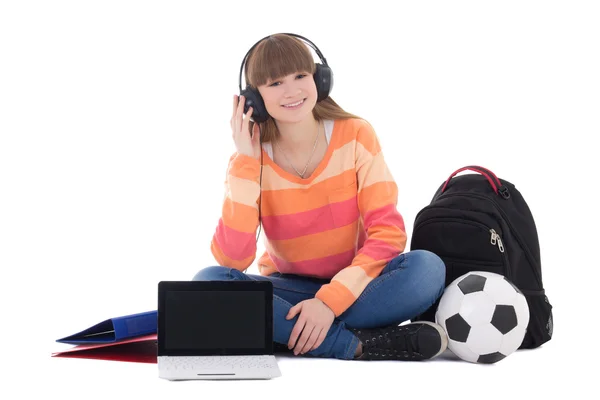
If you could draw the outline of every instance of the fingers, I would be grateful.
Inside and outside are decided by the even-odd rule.
[[[253,109],[254,108],[250,107],[247,113],[243,122],[243,131],[248,132],[249,135],[249,124],[250,118],[252,114]]]
[[[291,349],[295,346],[298,337],[302,331],[304,327],[306,320],[303,318],[299,318],[296,323],[293,329],[288,342],[288,348]],[[290,308],[287,315],[286,314],[286,319],[289,320],[295,317],[301,310],[302,306],[302,302],[301,302]]]
[[[234,131],[234,135],[240,133],[245,130],[249,133],[249,125],[250,119],[253,113],[253,107],[249,107],[248,111],[244,117],[244,113],[245,97],[241,96],[234,95],[233,111],[233,115],[231,121],[231,126]]]
[[[297,313],[301,310],[302,304],[303,303],[299,303],[292,307],[291,307],[286,316],[286,319],[291,319],[296,316]]]
[[[300,354],[304,354],[312,350],[319,337],[322,330],[321,328],[315,326],[310,335],[305,345],[301,348],[300,353]]]
[[[311,351],[316,349],[322,344],[325,339],[327,334],[327,330],[323,329],[320,333],[318,337],[316,342],[310,350]]]
[[[303,350],[308,341],[312,334],[315,328],[315,326],[314,325],[306,324],[298,341],[296,345],[294,350],[294,354],[296,355],[300,354]]]
[[[299,318],[294,327],[290,335],[290,337],[288,343],[288,348],[291,349],[295,347],[296,343],[297,340],[304,328],[306,323],[305,319],[301,317],[302,318]]]
[[[236,134],[241,132],[241,131],[243,116],[243,112],[244,108],[245,100],[244,96],[239,96],[239,100],[235,114],[235,119],[234,121],[235,125],[234,125]]]

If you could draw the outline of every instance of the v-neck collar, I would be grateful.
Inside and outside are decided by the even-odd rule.
[[[265,161],[264,164],[269,166],[280,176],[288,181],[303,185],[312,183],[315,178],[321,174],[328,164],[333,152],[337,136],[337,132],[339,125],[336,120],[333,120],[333,125],[331,137],[327,147],[325,155],[316,168],[308,178],[302,178],[285,170],[273,161],[264,148],[261,149]]]

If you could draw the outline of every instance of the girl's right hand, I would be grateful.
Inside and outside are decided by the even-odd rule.
[[[243,96],[234,95],[233,108],[233,115],[231,119],[232,136],[238,153],[252,157],[258,160],[261,152],[259,139],[260,133],[258,123],[254,123],[252,135],[250,135],[249,128],[249,124],[250,118],[253,112],[253,108],[250,107],[244,118],[244,113],[243,115],[245,99]]]

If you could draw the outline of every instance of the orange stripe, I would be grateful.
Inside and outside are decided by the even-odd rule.
[[[363,153],[362,154],[357,162],[360,167],[357,172],[357,179],[360,187],[362,188],[370,186],[375,183],[387,181],[393,182],[394,179],[381,152],[374,156],[372,156],[363,149]]]
[[[263,254],[258,261],[258,268],[261,275],[266,276],[270,275],[278,271],[274,263],[267,252],[264,252]]]
[[[329,201],[327,194],[350,186],[356,182],[356,174],[354,170],[348,170],[339,175],[333,177],[314,185],[309,189],[289,189],[273,191],[262,191],[262,215],[268,216],[273,215],[283,215],[312,210],[327,205]]]
[[[395,204],[398,194],[398,189],[396,183],[392,182],[379,182],[361,190],[359,193],[358,200],[359,207],[362,213],[365,213],[369,211],[383,207],[390,204]],[[369,208],[365,210],[365,201],[368,201]]]
[[[260,174],[260,160],[255,159],[249,156],[241,154],[234,154],[230,159],[231,161],[229,167],[228,173],[238,178],[250,180],[254,182],[258,182]]]
[[[244,204],[249,206],[253,206],[257,205],[261,189],[259,183],[249,180],[240,178],[233,176],[229,176],[228,179],[227,186],[225,187],[226,191],[225,195],[238,203]]]
[[[366,121],[359,119],[346,119],[342,120],[341,119],[335,121],[331,139],[326,155],[334,152],[339,149],[356,140],[358,135],[363,129],[367,129],[368,131],[373,132],[373,130]],[[268,157],[263,160],[264,165],[275,165],[274,161]]]
[[[350,148],[352,132],[347,132],[346,122],[342,121],[335,121],[331,141],[327,148],[325,155],[310,178],[304,180],[298,177],[285,172],[286,180],[279,184],[285,184],[286,188],[298,186],[305,187],[322,179],[329,178],[330,172],[323,173],[328,170],[339,168],[339,165],[337,161],[332,164],[331,161],[339,157],[336,153],[339,148],[348,144]],[[263,172],[267,178],[265,183],[273,181],[272,177],[278,175],[278,173],[283,173],[282,168],[277,165],[267,154],[263,161],[264,165]],[[350,160],[346,157],[343,157],[342,160]],[[346,149],[341,154],[347,154]],[[265,155],[263,149],[263,156]]]
[[[362,122],[361,126],[357,134],[356,140],[369,152],[374,155],[380,152],[381,148],[379,143],[378,138],[373,128],[366,122]]]
[[[278,269],[281,273],[285,273],[317,277],[330,279],[332,278],[351,263],[356,253],[355,249],[353,249],[329,257],[321,258],[315,258],[308,260],[291,263],[286,260],[280,259],[273,255],[272,257]]]
[[[332,144],[336,150],[355,140],[356,132],[355,126],[357,122],[352,119],[348,119],[344,120],[336,120],[335,123],[337,130],[332,133]]]
[[[254,261],[255,255],[250,256],[243,260],[234,260],[224,255],[214,239],[211,242],[211,251],[217,262],[221,266],[223,266],[236,269],[241,271],[245,271],[252,263]]]
[[[373,279],[377,277],[381,273],[382,269],[386,266],[389,261],[400,254],[400,252],[395,252],[390,257],[382,260],[375,260],[369,256],[363,253],[359,253],[354,259],[353,265],[359,266],[369,277]]]
[[[345,120],[339,121],[339,127],[340,131],[337,136],[335,144],[337,149],[349,143],[356,140],[361,131],[367,123],[366,121],[359,119],[349,119]],[[338,121],[335,122],[338,123]]]
[[[222,215],[225,225],[235,230],[248,233],[256,231],[258,222],[258,212],[257,207],[253,207],[232,201],[230,197],[226,197],[222,209]]]
[[[286,260],[289,262],[295,262],[331,256],[343,252],[348,251],[355,248],[357,233],[357,228],[358,220],[350,224],[340,228],[292,239],[284,240],[272,240],[266,243],[267,250],[276,257]]]
[[[319,299],[332,309],[336,317],[342,314],[356,299],[350,290],[340,283],[336,281],[331,281],[330,283],[322,286],[314,296]]]
[[[325,181],[346,171],[356,171],[355,164],[356,166],[355,155],[356,149],[355,142],[351,142],[341,148],[332,151],[328,151],[319,165],[308,180],[304,181],[295,178],[290,180],[289,173],[284,171],[275,164],[270,163],[263,168],[263,190],[270,190],[297,189],[308,189],[318,183]],[[348,184],[357,180],[353,178]]]
[[[367,275],[364,269],[359,266],[350,266],[343,269],[336,274],[331,280],[341,283],[343,285],[353,294],[354,298],[358,298],[363,291],[366,287],[373,279],[373,278]]]
[[[376,226],[370,228],[368,234],[372,236],[375,233],[377,233],[376,239],[381,241],[393,247],[393,249],[400,251],[404,250],[407,239],[406,233],[397,227],[385,226]],[[364,244],[368,244],[369,237],[367,238]]]

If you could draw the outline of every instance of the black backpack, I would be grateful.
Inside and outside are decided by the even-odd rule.
[[[529,306],[530,318],[526,333],[520,348],[535,348],[551,339],[553,330],[552,307],[543,287],[539,243],[534,219],[526,202],[512,183],[496,177],[493,172],[478,166],[467,166],[456,171],[439,187],[430,204],[424,207],[416,216],[411,241],[411,250],[424,249],[435,253],[444,261],[446,268],[446,286],[467,272],[477,270],[494,272],[503,275],[525,295]],[[415,320],[434,321],[439,300]],[[479,173],[454,176],[465,170],[471,170]]]

